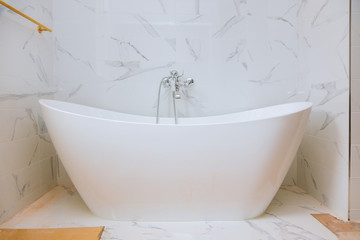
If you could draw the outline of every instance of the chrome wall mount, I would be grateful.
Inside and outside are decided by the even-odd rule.
[[[191,78],[187,78],[186,80],[182,80],[183,74],[179,75],[179,73],[175,70],[170,71],[170,76],[164,77],[161,81],[159,87],[158,94],[157,107],[156,124],[160,123],[159,122],[159,111],[160,99],[161,87],[166,88],[171,90],[172,92],[173,105],[174,113],[174,119],[176,125],[178,122],[177,118],[176,103],[176,99],[181,99],[181,95],[180,90],[182,89],[186,89],[190,87],[194,84],[194,80]]]

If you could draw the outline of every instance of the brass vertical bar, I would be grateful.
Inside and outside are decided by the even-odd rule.
[[[47,31],[51,32],[53,31],[49,28],[43,25],[30,17],[23,13],[6,3],[0,0],[0,4],[1,4],[6,7],[25,18],[34,23],[37,25],[38,25],[38,32],[41,33],[43,32],[41,31]]]

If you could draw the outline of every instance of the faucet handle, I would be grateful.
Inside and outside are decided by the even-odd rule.
[[[170,72],[172,78],[173,77],[178,77],[179,75],[177,71],[175,70],[173,70]]]
[[[171,86],[170,78],[168,77],[164,77],[162,80],[163,87],[166,88],[170,88]]]
[[[184,87],[189,88],[187,87],[191,87],[194,83],[194,79],[190,78],[188,78],[184,83]]]
[[[184,73],[183,71],[180,75],[178,71],[174,70],[173,69],[170,73],[170,77],[172,77],[176,79],[177,79],[181,78],[184,74]]]

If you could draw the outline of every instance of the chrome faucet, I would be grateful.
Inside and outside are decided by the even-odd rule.
[[[173,94],[176,100],[177,99],[181,99],[180,88],[187,88],[193,85],[194,84],[194,80],[191,78],[189,78],[186,80],[185,81],[180,78],[184,75],[183,74],[179,75],[179,74],[176,70],[172,70],[170,73],[170,76],[162,78],[161,85],[165,88],[173,88]]]
[[[180,79],[179,79],[183,74],[181,75],[180,76],[176,70],[172,70],[170,74],[173,79],[175,90],[173,94],[174,94],[175,99],[181,99],[180,92]]]
[[[175,99],[181,99],[180,89],[182,88],[185,89],[190,87],[194,84],[194,80],[191,78],[189,78],[185,81],[180,78],[184,75],[183,74],[179,75],[179,73],[175,70],[170,71],[170,76],[166,77],[163,78],[160,83],[158,94],[157,110],[157,114],[156,123],[160,122],[159,121],[159,113],[160,95],[161,87],[173,89],[173,100],[174,112],[175,124],[177,124],[176,103]]]

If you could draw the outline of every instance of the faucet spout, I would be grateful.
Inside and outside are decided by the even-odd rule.
[[[180,92],[178,87],[174,92],[174,95],[175,99],[181,99],[181,97]]]

